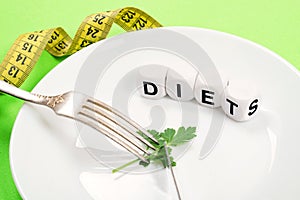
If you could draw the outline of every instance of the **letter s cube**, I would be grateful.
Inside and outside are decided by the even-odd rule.
[[[168,68],[160,65],[156,65],[155,64],[151,65],[147,65],[143,66],[138,69],[137,78],[137,87],[139,91],[140,94],[144,97],[152,99],[159,99],[165,96],[166,94],[166,89],[165,87]]]
[[[246,121],[252,118],[257,114],[259,109],[261,105],[261,102],[260,97],[256,89],[253,85],[253,84],[248,82],[235,80],[230,80],[229,84],[226,88],[223,95],[222,102],[222,108],[226,115],[233,119],[237,121]]]

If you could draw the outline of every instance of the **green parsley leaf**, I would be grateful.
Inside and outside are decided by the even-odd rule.
[[[159,139],[160,137],[160,133],[155,130],[148,130],[149,133],[152,134],[155,139]],[[152,141],[152,140],[151,139],[151,141]]]
[[[180,127],[177,132],[175,136],[174,136],[172,140],[169,144],[171,146],[177,146],[185,143],[189,141],[195,137],[196,137],[195,132],[196,132],[196,128],[194,127],[188,127],[186,130],[184,127]]]
[[[159,144],[156,143],[146,136],[141,132],[137,132],[141,135],[148,141],[157,148],[156,149],[156,150],[149,155],[145,156],[150,162],[149,163],[141,161],[137,159],[123,165],[117,168],[112,171],[114,173],[119,171],[139,161],[139,165],[141,165],[145,167],[149,166],[150,163],[155,163],[162,164],[165,169],[168,166],[167,157],[164,147],[165,143],[166,144],[171,163],[172,166],[176,166],[176,162],[174,160],[173,156],[171,156],[172,148],[170,147],[175,147],[179,145],[181,145],[190,141],[196,136],[195,131],[196,133],[196,127],[192,127],[184,128],[186,127],[181,127],[176,131],[175,129],[169,128],[165,129],[163,132],[159,132],[155,130],[148,130],[149,133],[152,134]]]
[[[175,129],[167,128],[169,129],[165,129],[163,133],[161,133],[161,137],[164,139],[167,144],[171,142],[172,141],[174,136],[176,132],[176,131]]]

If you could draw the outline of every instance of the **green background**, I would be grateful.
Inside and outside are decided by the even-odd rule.
[[[10,47],[14,41],[20,34],[33,31],[61,26],[73,37],[82,20],[88,15],[96,12],[110,10],[128,6],[132,6],[140,8],[152,16],[165,26],[191,26],[208,28],[234,34],[258,43],[272,50],[280,55],[293,64],[296,68],[300,69],[300,0],[229,0],[225,1],[221,0],[209,0],[205,1],[197,0],[127,0],[112,0],[108,1],[92,0],[28,0],[26,1],[20,0],[1,1],[0,10],[0,59],[2,60]],[[0,95],[0,199],[10,199],[12,200],[21,199],[14,184],[11,173],[9,163],[9,140],[14,121],[23,102],[7,96]],[[51,56],[46,52],[44,52],[30,76],[22,86],[23,89],[30,90],[34,87],[43,76],[64,59]],[[123,32],[120,28],[114,25],[109,37]]]

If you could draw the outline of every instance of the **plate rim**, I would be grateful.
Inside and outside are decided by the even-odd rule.
[[[291,72],[295,74],[300,78],[300,71],[293,65],[287,60],[277,53],[260,44],[245,38],[229,33],[218,30],[215,30],[207,28],[187,26],[169,26],[167,27],[162,27],[157,29],[167,29],[176,31],[180,33],[180,30],[187,29],[193,29],[211,33],[216,34],[222,35],[247,44],[257,48],[277,59],[280,61],[291,70]],[[18,113],[13,126],[10,137],[9,150],[9,163],[12,176],[15,185],[20,195],[23,199],[27,199],[27,198],[17,177],[17,173],[14,166],[13,162],[14,158],[13,152],[13,146],[15,138],[15,133],[16,125],[20,117],[20,112],[21,114],[24,104],[23,104]],[[110,37],[95,43],[84,49],[74,54],[73,55],[84,54],[85,52],[89,53],[87,49],[92,50],[99,46],[103,42],[115,37],[118,37],[124,34],[129,34],[131,33],[124,33]],[[55,69],[61,67],[59,66],[72,57],[71,55],[63,61],[58,64],[41,79],[42,80],[46,78],[52,74],[56,71]],[[32,91],[35,91],[36,87],[42,82],[40,81],[33,89]]]

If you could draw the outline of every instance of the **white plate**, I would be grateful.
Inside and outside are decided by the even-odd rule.
[[[297,122],[300,111],[300,82],[299,73],[287,62],[275,54],[264,48],[246,40],[227,34],[199,28],[174,27],[124,34],[95,44],[66,59],[47,75],[34,89],[35,93],[53,94],[76,89],[87,93],[128,112],[129,116],[146,127],[150,125],[156,128],[177,127],[182,124],[198,126],[198,136],[185,153],[176,156],[178,166],[174,167],[183,199],[229,200],[281,200],[286,199],[295,200],[300,198],[300,151],[299,147],[300,135],[300,127]],[[111,148],[111,144],[93,131],[70,120],[58,117],[51,111],[43,107],[25,103],[18,116],[11,136],[10,151],[11,167],[16,185],[23,198],[28,200],[103,199],[170,199],[169,182],[163,169],[145,173],[119,174],[112,175],[106,165],[100,164],[99,159],[109,162],[109,166],[121,164],[100,156],[90,150]],[[200,160],[200,152],[215,114],[222,115],[221,109],[213,110],[199,106],[194,101],[181,104],[168,98],[160,100],[149,100],[142,98],[134,91],[127,90],[127,86],[135,86],[127,72],[141,65],[155,63],[170,66],[187,65],[186,61],[173,54],[156,49],[142,49],[124,54],[112,61],[109,68],[99,77],[100,72],[89,71],[90,66],[101,66],[110,55],[117,55],[126,44],[126,39],[135,38],[137,43],[150,34],[158,35],[166,30],[171,30],[186,36],[201,46],[207,53],[218,69],[224,71],[232,79],[247,79],[256,84],[263,98],[263,108],[255,118],[245,123],[238,123],[226,118],[222,128],[222,136],[210,155],[204,159]],[[193,116],[192,110],[196,107],[198,111],[196,125],[193,119],[180,119],[184,112],[189,116]],[[152,121],[161,114],[166,116],[161,124]],[[84,141],[83,145],[78,138],[79,133]],[[155,41],[164,42],[158,36]],[[124,102],[122,95],[127,96]]]

